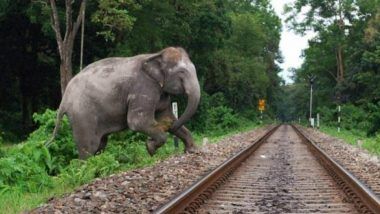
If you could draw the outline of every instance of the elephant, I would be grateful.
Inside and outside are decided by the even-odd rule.
[[[184,49],[179,47],[168,47],[159,52],[151,54],[143,54],[131,57],[114,57],[102,59],[91,64],[86,67],[71,79],[66,88],[57,112],[56,125],[51,139],[46,145],[50,144],[57,134],[63,115],[67,115],[73,132],[73,136],[78,150],[80,159],[86,159],[90,156],[102,151],[107,143],[107,136],[111,133],[127,129],[143,133],[149,136],[146,145],[149,154],[153,156],[157,149],[167,141],[167,132],[170,132],[182,140],[185,146],[185,152],[196,152],[197,150],[190,132],[184,125],[195,113],[200,100],[200,88],[195,66]],[[178,119],[172,114],[171,95],[187,95],[187,105],[182,115]]]

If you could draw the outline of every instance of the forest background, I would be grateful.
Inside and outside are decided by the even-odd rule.
[[[209,112],[214,108],[213,114],[228,114],[240,113],[253,121],[257,114],[257,103],[259,98],[266,98],[268,103],[274,103],[276,95],[279,91],[281,79],[277,75],[280,70],[274,61],[282,59],[278,47],[280,38],[281,22],[272,9],[268,1],[259,1],[255,4],[250,4],[250,1],[152,1],[118,0],[110,1],[100,0],[98,1],[87,1],[86,10],[84,45],[84,66],[105,57],[120,56],[131,56],[139,54],[156,52],[168,46],[181,46],[187,50],[196,67],[202,87],[202,102],[197,115],[189,126],[199,131],[215,124],[208,122]],[[2,65],[0,83],[0,130],[5,141],[17,141],[23,139],[37,127],[32,118],[34,112],[43,112],[47,108],[56,109],[61,99],[60,56],[57,47],[56,35],[52,27],[50,16],[51,10],[47,1],[2,1],[0,8],[0,36],[1,40],[0,61]],[[74,74],[79,72],[80,46],[80,30],[75,37],[72,55],[72,68]],[[63,35],[65,27],[65,1],[56,1]],[[74,1],[72,6],[74,20],[77,15],[81,1]],[[268,113],[274,118],[275,105],[269,105]],[[182,108],[187,103],[180,102]]]
[[[315,76],[312,117],[319,113],[323,130],[335,134],[338,118],[337,106],[342,106],[341,121],[343,137],[352,136],[349,142],[355,144],[358,139],[366,139],[365,147],[371,152],[380,154],[380,0],[297,0],[286,6],[287,24],[283,27],[269,0],[98,0],[86,2],[83,62],[84,66],[102,58],[116,56],[126,57],[144,53],[156,52],[168,46],[181,46],[187,50],[196,67],[202,90],[201,102],[196,114],[187,125],[193,132],[198,143],[206,136],[213,139],[235,131],[251,128],[260,124],[259,99],[266,99],[264,122],[282,121],[307,123],[309,115],[309,76]],[[66,118],[55,143],[49,149],[42,145],[50,136],[54,127],[55,111],[61,99],[62,90],[70,77],[80,71],[80,26],[77,18],[81,11],[83,1],[1,0],[0,6],[0,208],[11,213],[33,208],[49,198],[66,192],[97,177],[148,165],[178,152],[171,143],[166,144],[154,158],[148,157],[144,146],[145,136],[127,131],[112,135],[105,152],[86,161],[78,160],[69,125]],[[316,34],[309,42],[309,46],[303,53],[304,62],[301,67],[292,70],[294,83],[286,84],[278,75],[282,58],[279,46],[281,31],[285,26],[301,34],[312,31]],[[182,111],[186,103],[184,97],[174,97]],[[52,21],[60,20],[61,39],[57,35],[57,28]],[[56,3],[57,17],[52,17],[51,2]],[[72,12],[67,12],[68,5]]]

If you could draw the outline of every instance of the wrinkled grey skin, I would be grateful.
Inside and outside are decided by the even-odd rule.
[[[157,149],[167,141],[167,130],[179,138],[185,143],[185,152],[195,152],[195,146],[190,132],[183,124],[190,119],[197,109],[200,97],[200,89],[195,67],[183,49],[170,47],[158,53],[140,55],[127,58],[108,58],[92,63],[75,76],[68,84],[59,108],[56,125],[53,135],[53,140],[58,130],[63,114],[67,115],[72,126],[73,134],[79,153],[81,160],[100,151],[106,146],[108,134],[129,128],[134,131],[142,132],[150,137],[146,145],[149,153],[153,155]],[[170,95],[187,94],[188,102],[185,111],[177,121],[173,114],[170,99]]]

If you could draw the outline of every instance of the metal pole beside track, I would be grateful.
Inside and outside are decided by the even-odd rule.
[[[340,125],[341,121],[341,107],[342,106],[338,105],[338,132],[340,132],[341,127],[341,123]]]
[[[313,84],[316,77],[317,76],[311,75],[308,76],[308,77],[310,85],[310,96],[309,113],[309,123],[310,127],[314,127],[314,122],[312,120],[312,110],[313,94]]]

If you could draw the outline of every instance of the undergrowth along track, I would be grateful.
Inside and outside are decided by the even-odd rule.
[[[274,127],[259,139],[253,142],[251,146],[232,157],[193,185],[156,211],[156,213],[240,213],[296,213],[319,212],[342,213],[377,213],[380,209],[380,200],[367,188],[353,176],[321,150],[295,127],[287,125]]]

